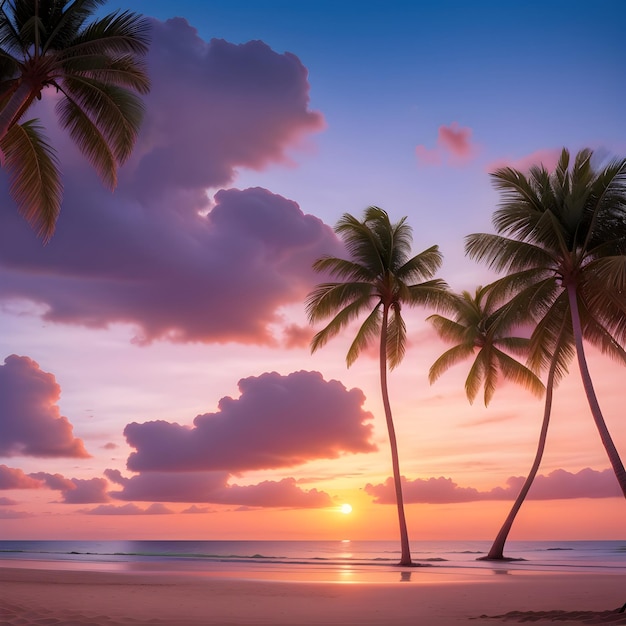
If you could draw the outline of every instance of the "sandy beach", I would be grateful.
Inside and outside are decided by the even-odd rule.
[[[273,578],[254,579],[244,572],[226,576],[182,573],[77,571],[69,569],[37,569],[23,565],[0,568],[0,626],[13,626],[30,624],[75,626],[100,625],[297,625],[354,625],[493,626],[523,622],[570,624],[626,624],[626,614],[617,611],[626,601],[626,586],[623,574],[597,573],[526,572],[502,570],[460,572],[444,568],[420,568],[377,580],[315,580],[302,571],[295,577],[285,572]]]

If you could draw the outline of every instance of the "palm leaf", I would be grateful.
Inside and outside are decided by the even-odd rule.
[[[388,324],[386,347],[386,354],[389,367],[392,370],[396,368],[404,358],[406,346],[406,326],[401,314],[399,303],[395,302],[391,306]]]
[[[445,351],[431,366],[429,370],[429,381],[432,385],[436,381],[447,371],[452,367],[465,360],[474,354],[476,349],[473,343],[460,343]]]
[[[62,189],[58,162],[55,152],[43,134],[43,129],[35,119],[21,124],[14,125],[0,142],[0,147],[5,157],[5,166],[9,173],[10,181],[10,192],[17,204],[20,213],[46,242],[52,236],[61,205]]]
[[[347,353],[346,360],[347,366],[350,367],[356,361],[362,350],[366,348],[376,337],[380,335],[381,325],[381,312],[379,303],[371,312],[360,327]]]

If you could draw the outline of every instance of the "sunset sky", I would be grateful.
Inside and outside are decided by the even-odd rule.
[[[151,17],[152,42],[148,63],[152,83],[142,134],[113,194],[107,190],[54,121],[55,93],[46,93],[36,111],[61,157],[65,187],[63,208],[53,240],[44,247],[14,208],[6,175],[0,177],[0,529],[1,538],[386,539],[397,538],[397,519],[388,482],[392,468],[380,396],[376,348],[347,369],[344,358],[352,337],[348,331],[311,356],[303,301],[318,279],[310,265],[323,254],[344,254],[332,228],[344,211],[360,217],[368,204],[383,207],[394,221],[406,215],[414,230],[414,253],[438,243],[445,259],[440,274],[456,292],[487,283],[493,276],[463,255],[464,236],[489,230],[498,199],[488,173],[504,163],[523,168],[539,160],[551,168],[561,148],[594,148],[600,155],[626,157],[625,85],[623,66],[626,7],[621,0],[506,2],[497,1],[361,2],[115,0],[103,12],[126,8]],[[446,347],[424,319],[433,311],[404,309],[410,339],[404,363],[390,375],[390,391],[399,442],[410,539],[492,539],[533,460],[544,403],[527,392],[503,383],[489,407],[469,404],[462,389],[468,367],[458,365],[430,387],[427,370]],[[575,362],[557,391],[547,449],[539,477],[513,529],[512,539],[623,539],[626,506],[590,415]],[[623,409],[626,369],[589,350],[590,368],[605,417],[619,451],[626,459],[626,422]]]

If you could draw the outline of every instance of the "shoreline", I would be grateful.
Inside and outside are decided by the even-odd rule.
[[[616,612],[626,601],[623,571],[617,573],[504,570],[500,573],[479,569],[460,572],[454,568],[436,567],[402,569],[371,580],[338,573],[338,578],[329,581],[327,571],[320,579],[310,567],[281,568],[270,578],[258,569],[243,567],[226,572],[215,571],[199,572],[157,570],[96,571],[92,569],[58,568],[54,562],[41,569],[22,561],[17,567],[6,561],[0,563],[0,625],[35,624],[85,626],[151,625],[200,626],[248,625],[305,626],[335,625],[424,626],[495,626],[525,621],[565,624],[626,624],[626,614]]]

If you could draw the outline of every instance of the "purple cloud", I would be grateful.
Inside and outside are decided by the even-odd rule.
[[[0,506],[13,506],[18,504],[18,502],[9,498],[5,497],[0,497]]]
[[[110,481],[123,487],[121,491],[111,491],[110,495],[119,500],[129,501],[196,502],[211,502],[214,493],[224,488],[229,477],[228,472],[181,472],[177,473],[159,472],[151,472],[138,474],[128,478],[123,477],[119,470],[110,470],[105,470],[105,474]]]
[[[239,167],[258,169],[288,160],[286,153],[305,135],[324,126],[320,115],[309,110],[307,71],[293,54],[277,54],[260,41],[237,45],[218,40],[205,43],[181,17],[164,23],[154,22],[149,65],[154,87],[147,99],[146,120],[131,161],[124,168],[114,195],[104,189],[64,134],[58,131],[50,119],[55,97],[46,95],[37,113],[50,129],[51,139],[64,159],[65,199],[56,234],[44,249],[6,196],[7,181],[0,177],[0,196],[8,207],[0,213],[0,299],[27,300],[40,304],[44,320],[100,328],[117,322],[134,326],[137,344],[162,339],[180,342],[236,342],[266,344],[277,342],[269,327],[276,324],[281,306],[301,301],[317,279],[310,266],[322,254],[339,252],[339,242],[330,228],[311,215],[304,215],[296,203],[263,189],[221,190],[210,203],[206,191],[231,183]]]
[[[67,417],[61,416],[57,403],[60,397],[60,387],[52,374],[42,371],[37,363],[29,358],[12,355],[5,359],[4,365],[0,366],[0,455],[8,457],[16,456],[88,458],[90,456],[85,449],[82,440],[73,436],[73,429]]]
[[[198,37],[197,32],[183,18],[174,18],[163,23],[153,20],[152,29],[153,40],[148,60],[153,86],[147,99],[148,115],[144,125],[133,168],[133,176],[141,193],[158,197],[161,188],[199,189],[226,185],[232,181],[238,167],[261,169],[272,163],[289,163],[286,151],[308,133],[320,131],[325,125],[322,114],[308,110],[309,88],[307,70],[294,54],[278,54],[259,40],[237,45],[216,38],[207,43]],[[153,178],[156,171],[163,176],[159,179]]]
[[[560,469],[553,471],[547,475],[537,475],[528,494],[528,500],[544,500],[586,498],[600,498],[619,497],[621,493],[617,480],[612,470],[608,469],[600,471],[587,468],[575,473]],[[512,500],[516,498],[524,481],[524,477],[510,477],[506,482],[506,487],[496,487],[488,491],[480,491],[471,487],[460,487],[450,479],[442,477],[437,478],[409,480],[403,477],[403,492],[406,503],[425,503],[434,504],[468,502],[490,500]],[[388,478],[384,483],[376,485],[366,484],[365,491],[379,504],[395,504],[395,499],[392,479]]]
[[[111,491],[110,495],[120,500],[131,501],[147,501],[228,504],[259,507],[308,508],[320,508],[332,505],[332,498],[326,493],[315,489],[303,490],[297,486],[295,479],[287,478],[280,481],[264,481],[258,484],[242,486],[227,484],[230,475],[225,472],[148,472],[125,478],[116,470],[106,470],[105,474],[113,482],[122,486],[122,491]],[[188,510],[187,512],[207,512],[204,510]]]
[[[373,426],[364,422],[372,420],[372,415],[362,409],[365,397],[359,389],[347,390],[338,380],[325,381],[319,372],[299,371],[283,377],[275,372],[239,380],[240,398],[225,397],[220,400],[217,412],[196,416],[193,427],[162,421],[128,424],[124,431],[128,444],[137,450],[128,457],[127,467],[133,471],[201,471],[222,470],[233,473],[249,470],[289,467],[320,458],[337,458],[343,453],[372,452],[377,448],[371,441]]]
[[[63,503],[72,504],[105,503],[111,500],[107,493],[108,484],[106,480],[101,478],[81,479],[74,478],[70,479],[64,477],[60,474],[51,474],[44,472],[29,473],[29,477],[36,480],[49,489],[53,490],[57,490],[61,492]]]

